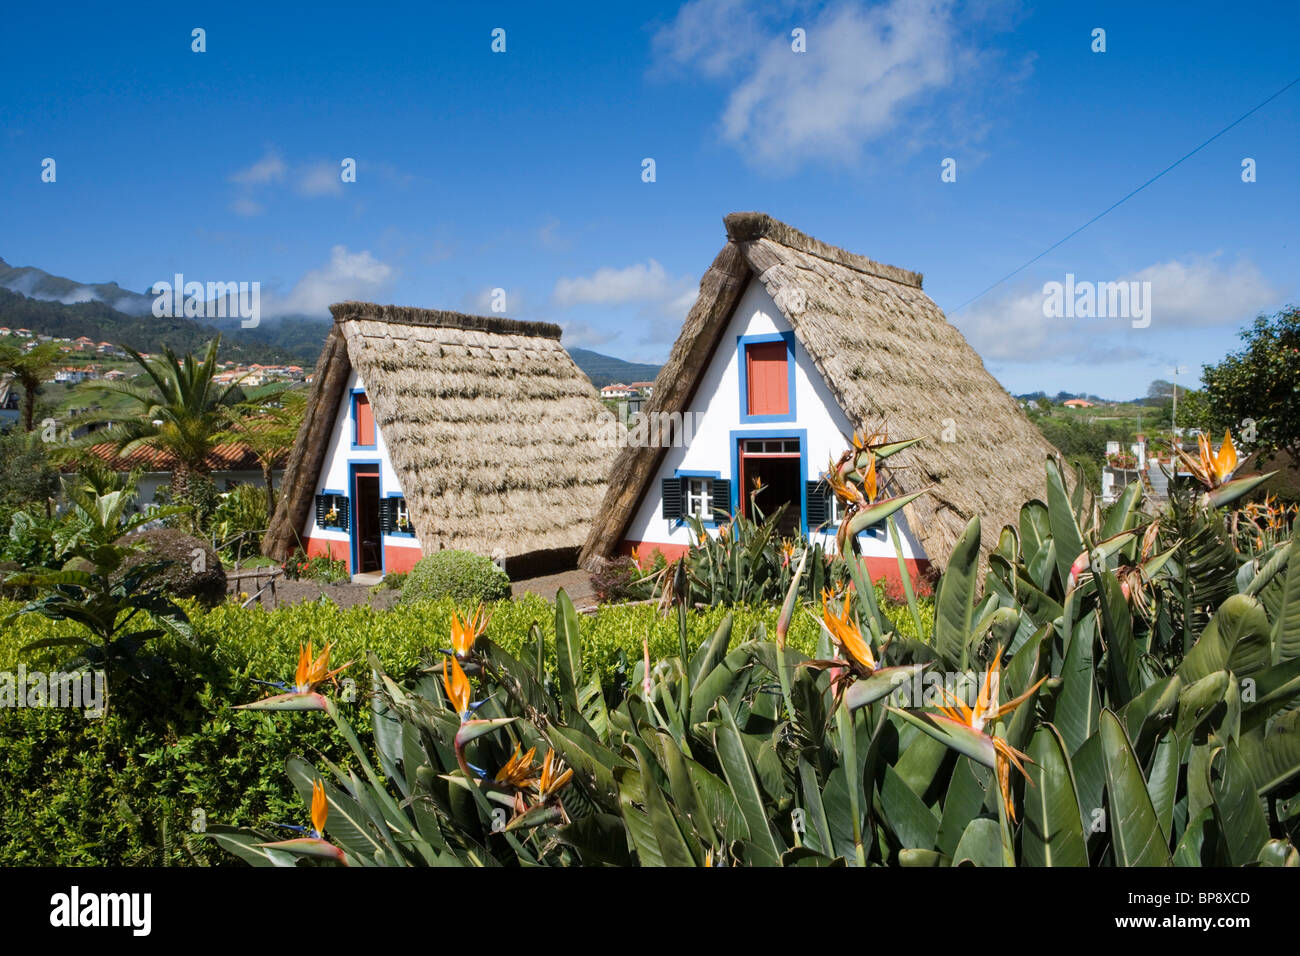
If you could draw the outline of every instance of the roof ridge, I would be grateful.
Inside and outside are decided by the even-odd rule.
[[[765,213],[755,212],[734,212],[724,217],[724,223],[730,242],[751,242],[766,237],[775,242],[873,276],[917,288],[922,288],[923,274],[882,263],[819,240]]]
[[[562,330],[558,324],[518,320],[500,316],[485,316],[438,310],[348,300],[330,305],[335,324],[353,320],[364,320],[416,326],[427,326],[560,339]]]

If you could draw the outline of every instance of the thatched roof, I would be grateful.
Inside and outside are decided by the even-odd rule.
[[[597,444],[597,420],[602,408],[593,387],[561,345],[558,325],[356,302],[331,305],[334,321],[318,363],[304,421],[285,472],[283,496],[263,545],[268,555],[287,556],[305,527],[322,465],[351,368],[359,371],[425,554],[445,548],[469,550],[488,555],[501,548],[507,558],[573,555],[584,540],[602,495],[614,450]]]
[[[933,491],[907,507],[904,514],[931,561],[941,566],[972,514],[980,514],[985,551],[994,545],[1002,525],[1014,522],[1024,501],[1043,494],[1045,457],[1055,452],[1006,391],[984,368],[981,359],[922,289],[922,275],[877,262],[824,243],[762,213],[735,213],[724,218],[728,240],[701,281],[700,293],[657,380],[646,413],[685,411],[751,278],[757,278],[772,297],[849,420],[861,428],[885,424],[892,439],[922,437],[926,440],[894,458],[889,490],[899,492],[935,485]],[[608,494],[582,553],[583,565],[593,567],[616,550],[641,499],[650,489],[665,448],[625,448],[611,472]],[[952,419],[956,441],[943,442],[944,421]]]

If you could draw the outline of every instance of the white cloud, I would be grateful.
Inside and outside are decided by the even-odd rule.
[[[263,157],[252,165],[235,173],[230,177],[231,181],[246,184],[263,184],[278,181],[284,178],[287,170],[286,164],[280,155],[273,150],[268,152]]]
[[[308,196],[335,195],[342,192],[342,182],[340,176],[341,166],[326,160],[302,165],[295,169],[295,188],[301,195]]]
[[[1171,328],[1188,328],[1237,325],[1275,303],[1278,293],[1252,262],[1240,260],[1230,266],[1219,265],[1217,255],[1180,261],[1172,260],[1150,266],[1127,278],[1135,281],[1151,281],[1152,327]]]
[[[904,122],[923,126],[946,108],[954,125],[977,135],[980,126],[973,105],[958,109],[956,101],[976,68],[986,67],[990,55],[968,34],[977,27],[1006,28],[996,17],[997,3],[964,7],[958,16],[956,0],[887,0],[869,7],[842,3],[800,15],[768,4],[757,10],[739,0],[692,0],[653,39],[658,68],[683,65],[711,78],[735,78],[721,121],[721,135],[754,163],[785,170],[813,157],[847,165],[855,162],[866,145],[889,136],[896,149]],[[791,28],[806,29],[807,53],[792,52]],[[947,100],[936,109],[936,95],[942,92]],[[902,140],[911,141],[915,130],[909,129]]]
[[[1279,293],[1252,262],[1241,260],[1229,266],[1219,263],[1217,255],[1166,261],[1120,276],[1074,274],[1075,288],[1086,282],[1150,282],[1149,327],[1134,329],[1131,318],[1046,318],[1042,286],[983,300],[950,317],[985,361],[1020,363],[1060,360],[1076,363],[1104,364],[1147,357],[1156,346],[1151,337],[1209,327],[1234,328],[1275,304]],[[1066,275],[1047,277],[1046,281],[1065,283]]]
[[[561,306],[588,304],[610,305],[638,301],[671,301],[684,295],[690,288],[690,279],[671,279],[658,261],[652,258],[645,264],[637,263],[621,269],[602,267],[589,276],[557,279],[553,293],[554,301]]]
[[[273,315],[288,315],[292,314],[325,315],[330,304],[351,299],[372,300],[396,278],[396,271],[390,266],[375,259],[369,251],[350,252],[344,245],[336,245],[331,250],[330,260],[325,266],[305,273],[284,298],[268,296],[267,313]]]

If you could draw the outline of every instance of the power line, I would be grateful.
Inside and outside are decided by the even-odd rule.
[[[1028,267],[1118,207],[1175,168],[1272,101],[1300,82],[1300,77],[1297,77],[1222,129],[1098,214],[1011,272],[1001,278],[951,311],[950,315],[960,311],[992,290]]]

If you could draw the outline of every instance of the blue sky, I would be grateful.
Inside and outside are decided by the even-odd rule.
[[[1292,3],[1050,4],[908,2],[768,5],[697,1],[682,6],[635,4],[313,5],[309,14],[265,4],[124,5],[9,11],[0,136],[0,257],[87,282],[115,281],[139,291],[180,271],[189,279],[262,282],[264,312],[324,314],[327,303],[350,297],[437,308],[486,312],[492,288],[506,289],[507,315],[562,323],[566,341],[633,360],[663,361],[705,270],[724,241],[723,214],[758,208],[826,241],[925,274],[925,287],[1009,390],[1088,391],[1115,398],[1141,394],[1175,362],[1195,370],[1238,346],[1237,330],[1256,315],[1300,300],[1296,214],[1299,209],[1300,86],[1295,86],[1086,230],[975,302],[959,307],[1300,75],[1293,53],[1300,13]],[[1135,329],[1129,319],[1043,317],[1043,284],[1076,281],[1151,281],[1151,325]],[[339,182],[342,158],[357,160],[357,182]],[[57,182],[40,181],[44,157],[57,160]],[[956,159],[956,182],[940,181],[943,159]],[[194,27],[206,30],[206,53],[191,51]],[[493,28],[505,29],[506,52],[491,52]],[[806,31],[806,53],[791,50],[793,29]],[[1106,30],[1106,52],[1092,52],[1094,28]],[[1256,161],[1256,182],[1241,181],[1245,157]],[[655,182],[641,181],[644,158],[655,159]]]

